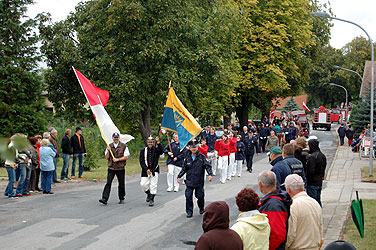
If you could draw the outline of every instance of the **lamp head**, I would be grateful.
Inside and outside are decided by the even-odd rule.
[[[311,12],[311,15],[316,17],[325,18],[331,18],[331,17],[328,13],[322,12]]]
[[[336,65],[333,65],[333,67],[337,69],[341,69],[341,67]]]

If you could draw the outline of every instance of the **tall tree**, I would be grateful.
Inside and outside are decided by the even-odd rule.
[[[51,69],[47,77],[52,101],[56,103],[60,111],[69,108],[68,112],[75,113],[84,102],[78,86],[73,84],[74,77],[69,66],[74,65],[98,86],[110,91],[110,100],[107,107],[115,122],[123,127],[132,122],[132,129],[138,129],[145,140],[150,134],[153,126],[158,127],[170,79],[179,97],[195,117],[205,122],[216,122],[225,111],[226,104],[230,105],[234,87],[237,86],[239,68],[236,59],[236,47],[239,40],[238,34],[239,14],[236,4],[232,0],[209,1],[191,1],[175,0],[121,1],[100,0],[81,3],[67,20],[53,25],[40,27],[45,40],[43,49]]]
[[[370,95],[367,96],[367,97],[357,103],[352,110],[351,114],[350,119],[356,132],[360,134],[364,129],[370,122]],[[374,119],[373,117],[374,123],[374,128],[376,125],[376,111],[374,111]],[[375,100],[374,104],[374,106],[376,102]]]
[[[283,108],[282,109],[283,112],[295,111],[299,110],[299,107],[297,103],[292,96],[287,102]]]
[[[0,3],[0,21],[2,25],[0,32],[0,97],[0,135],[5,136],[9,136],[17,132],[21,132],[30,135],[34,135],[42,132],[46,125],[44,101],[41,97],[42,87],[41,79],[36,71],[38,59],[36,44],[39,38],[34,31],[34,27],[36,27],[36,21],[32,19],[27,19],[25,15],[27,8],[26,6],[34,2],[31,0],[2,0]]]

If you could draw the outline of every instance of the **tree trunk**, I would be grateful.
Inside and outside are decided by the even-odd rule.
[[[232,123],[231,122],[231,109],[229,108],[225,108],[225,114],[223,118],[224,128],[227,128],[228,124]]]
[[[241,104],[236,110],[236,114],[239,120],[240,126],[240,131],[242,131],[242,127],[245,126],[249,127],[248,126],[248,119],[249,103],[246,96],[242,96]]]
[[[150,114],[150,100],[146,100],[145,107],[138,115],[140,120],[139,129],[141,133],[143,139],[146,144],[147,139],[151,134]]]

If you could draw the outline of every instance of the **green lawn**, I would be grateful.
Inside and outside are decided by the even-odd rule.
[[[376,167],[373,167],[373,176],[371,177],[369,176],[369,172],[370,168],[368,167],[363,167],[361,168],[362,182],[371,182],[376,183]]]
[[[83,176],[84,176],[85,179],[90,180],[96,179],[98,180],[102,179],[106,179],[107,175],[107,160],[105,159],[101,159],[97,162],[100,167],[89,172],[84,172]],[[141,168],[139,164],[139,158],[135,156],[136,157],[132,157],[127,161],[126,170],[126,175],[131,175],[136,174],[141,172]],[[62,158],[59,158],[57,168],[58,178],[60,178],[60,175],[63,162]],[[7,177],[7,172],[5,168],[6,167],[0,167],[0,176],[3,177]],[[160,159],[160,166],[166,165],[165,164],[165,159]],[[70,178],[72,160],[72,158],[70,161],[69,173],[68,174]],[[77,161],[76,168],[76,177],[78,174],[78,163]]]
[[[352,218],[349,219],[345,228],[344,239],[354,245],[356,249],[360,250],[365,249],[363,250],[375,249],[376,243],[376,200],[363,200],[364,213],[365,217],[364,219],[365,223],[365,235],[363,239],[361,238],[355,225],[353,222]]]

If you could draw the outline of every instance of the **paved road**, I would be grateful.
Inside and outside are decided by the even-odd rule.
[[[98,202],[105,182],[61,183],[54,188],[55,195],[48,195],[36,194],[29,197],[11,201],[3,197],[0,198],[0,233],[1,249],[161,249],[193,249],[193,245],[202,233],[201,225],[202,217],[195,206],[193,218],[187,219],[185,215],[185,199],[183,190],[176,193],[166,193],[166,173],[160,175],[158,193],[155,206],[150,208],[145,201],[145,196],[139,186],[139,176],[133,176],[127,177],[127,194],[125,204],[121,205],[117,204],[117,188],[114,184],[108,206],[102,206]],[[216,177],[212,183],[206,183],[206,204],[218,200],[224,200],[230,205],[231,226],[235,221],[238,213],[234,197],[245,185],[258,191],[257,182],[257,176],[260,171],[271,168],[264,153],[255,158],[254,173],[250,174],[244,171],[242,178],[235,177],[232,181],[221,185]],[[321,131],[312,132],[319,138],[321,146],[328,158],[328,166],[330,166],[335,152],[337,143],[333,132]]]

